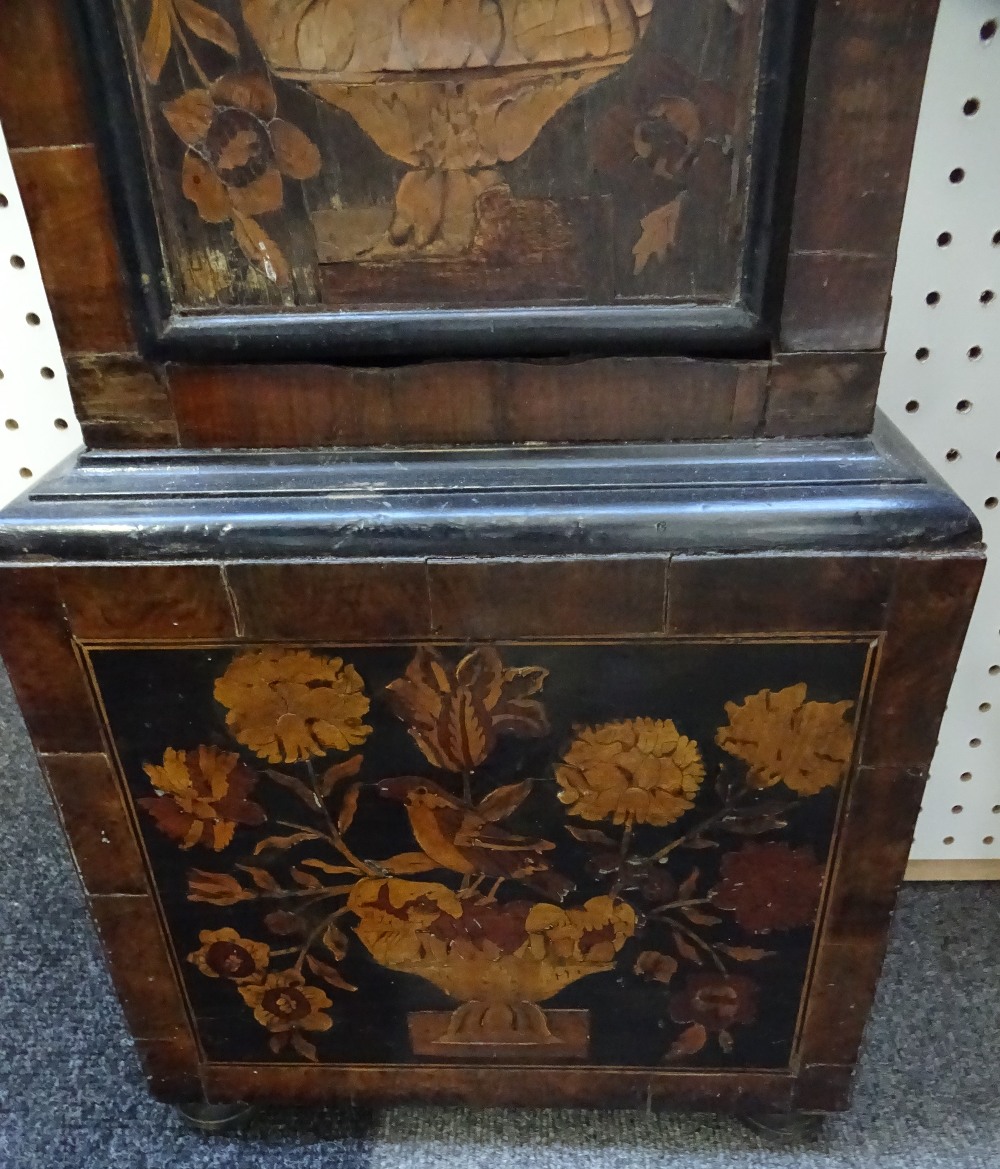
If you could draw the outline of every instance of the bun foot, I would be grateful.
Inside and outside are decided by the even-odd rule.
[[[822,1134],[824,1116],[816,1113],[790,1112],[788,1113],[751,1113],[742,1115],[740,1119],[748,1127],[772,1140],[790,1143],[816,1141]]]
[[[188,1126],[200,1132],[210,1135],[225,1133],[241,1127],[253,1111],[253,1106],[242,1102],[218,1104],[193,1102],[177,1105],[178,1114]]]

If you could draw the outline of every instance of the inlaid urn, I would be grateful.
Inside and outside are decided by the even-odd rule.
[[[275,74],[304,84],[319,97],[348,113],[384,153],[412,168],[400,181],[388,233],[372,252],[386,256],[405,251],[444,256],[462,255],[472,244],[477,223],[476,205],[480,196],[503,182],[497,166],[520,158],[559,109],[626,63],[644,34],[654,0],[242,0],[246,23]]]
[[[441,884],[388,879],[359,881],[347,902],[358,918],[356,934],[377,962],[395,971],[421,976],[461,1004],[455,1011],[411,1013],[408,1024],[415,1053],[434,1054],[449,1046],[463,1048],[467,1058],[490,1058],[499,1051],[516,1056],[516,1049],[548,1049],[552,1055],[585,1056],[587,1048],[588,1011],[543,1011],[537,1006],[581,978],[612,970],[619,951],[636,929],[636,914],[626,902],[605,896],[593,897],[581,907],[566,909],[554,904],[520,901],[498,904],[488,898],[463,898]]]

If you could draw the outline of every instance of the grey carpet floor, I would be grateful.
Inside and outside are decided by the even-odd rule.
[[[0,1169],[163,1169],[179,1165],[196,1169],[319,1169],[650,1169],[654,1166],[690,1169],[905,1169],[1000,1169],[997,1040],[1000,1029],[1000,885],[911,886],[905,890],[851,1113],[829,1121],[819,1142],[775,1147],[727,1118],[657,1114],[397,1108],[379,1112],[328,1110],[261,1112],[239,1136],[204,1138],[184,1128],[170,1109],[149,1100],[91,931],[70,864],[4,675],[0,676]]]

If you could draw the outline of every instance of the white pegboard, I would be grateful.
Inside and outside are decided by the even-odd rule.
[[[897,264],[880,406],[977,514],[988,548],[1000,543],[1000,123],[1000,0],[942,0],[924,95]],[[913,876],[1000,876],[1000,559],[992,556],[951,694],[911,857]]]
[[[0,128],[0,507],[30,487],[32,482],[82,446],[82,438],[69,393],[64,365],[6,145]]]

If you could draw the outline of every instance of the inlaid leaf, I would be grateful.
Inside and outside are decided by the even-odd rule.
[[[634,973],[654,981],[669,983],[678,968],[678,962],[672,957],[657,951],[644,951],[639,954],[634,966]]]
[[[610,836],[598,829],[583,828],[572,825],[566,825],[566,831],[575,839],[583,843],[601,844],[608,847],[617,849],[618,845]]]
[[[361,788],[361,784],[356,782],[347,791],[342,802],[337,821],[337,829],[342,834],[348,830],[354,818],[357,808]]]
[[[684,958],[700,966],[704,964],[702,955],[697,948],[690,943],[682,934],[676,931],[672,931],[672,935],[673,941],[678,953]]]
[[[141,48],[141,55],[144,69],[148,78],[153,84],[157,83],[171,48],[172,32],[168,3],[164,0],[153,0],[148,23]]]
[[[391,874],[396,875],[412,874],[426,872],[440,866],[423,852],[415,851],[406,853],[400,853],[386,860],[376,862],[378,867]]]
[[[685,842],[683,846],[688,849],[697,850],[713,849],[719,847],[718,842],[702,837],[695,837]],[[666,863],[666,858],[660,863]]]
[[[777,952],[746,946],[733,946],[722,944],[718,944],[716,949],[738,962],[756,961],[773,956]]]
[[[239,55],[239,44],[235,33],[228,21],[195,0],[175,0],[177,12],[188,28],[198,36],[215,44],[234,57]]]
[[[230,874],[192,869],[188,875],[188,900],[213,904],[219,906],[229,906],[245,900],[255,899],[256,894],[244,888],[237,879]]]
[[[694,894],[700,875],[700,871],[696,866],[680,885],[678,891],[677,899],[682,901],[691,898]]]
[[[315,794],[310,787],[297,777],[272,769],[266,769],[265,774],[275,782],[291,791],[301,799],[311,810],[318,809],[319,803]]]
[[[359,872],[354,866],[346,865],[334,865],[317,858],[308,857],[298,863],[303,867],[313,868],[332,875],[351,874]]]
[[[345,933],[334,924],[330,923],[325,930],[322,936],[322,944],[334,957],[337,961],[341,961],[346,955],[348,946],[348,939]]]
[[[268,280],[280,287],[287,286],[291,281],[291,269],[279,246],[252,217],[237,212],[234,218],[234,238],[246,257],[261,270]]]
[[[696,1054],[703,1049],[707,1041],[707,1032],[705,1026],[696,1022],[686,1029],[674,1042],[667,1053],[667,1058],[673,1060]]]
[[[318,1061],[317,1048],[309,1041],[297,1030],[290,1031],[291,1039],[290,1041],[293,1048],[302,1056],[314,1062]]]
[[[284,910],[276,910],[264,916],[264,923],[271,932],[279,936],[294,936],[304,933],[304,922],[298,915]]]
[[[273,876],[265,870],[257,867],[242,865],[235,866],[248,874],[258,888],[266,892],[273,892],[279,890],[280,886]]]
[[[311,954],[306,956],[306,963],[312,972],[332,986],[345,991],[356,991],[356,987],[345,980],[333,966],[318,959]]]
[[[494,790],[484,797],[477,806],[476,811],[485,819],[492,822],[497,822],[512,814],[521,805],[532,789],[533,782],[530,778],[519,783],[503,786]]]
[[[634,274],[638,276],[643,272],[649,262],[653,258],[663,261],[676,242],[683,199],[681,195],[676,199],[652,211],[640,221],[641,235],[633,250],[635,261]]]
[[[318,889],[323,887],[321,881],[314,874],[306,873],[301,870],[296,868],[291,868],[290,873],[293,880],[299,885],[304,888],[311,889]]]
[[[323,839],[319,833],[308,831],[302,831],[284,836],[274,836],[268,837],[258,842],[254,849],[254,856],[269,849],[285,850],[305,841]]]
[[[284,1050],[289,1044],[291,1032],[279,1032],[270,1036],[268,1043],[269,1048],[273,1054],[278,1054]]]
[[[722,1030],[718,1034],[717,1038],[721,1049],[725,1054],[732,1054],[734,1047],[734,1043],[733,1038],[730,1032],[726,1030]]]
[[[355,776],[359,771],[363,761],[363,756],[356,755],[332,766],[323,772],[318,782],[318,790],[323,797],[330,795],[336,785],[343,780]]]

